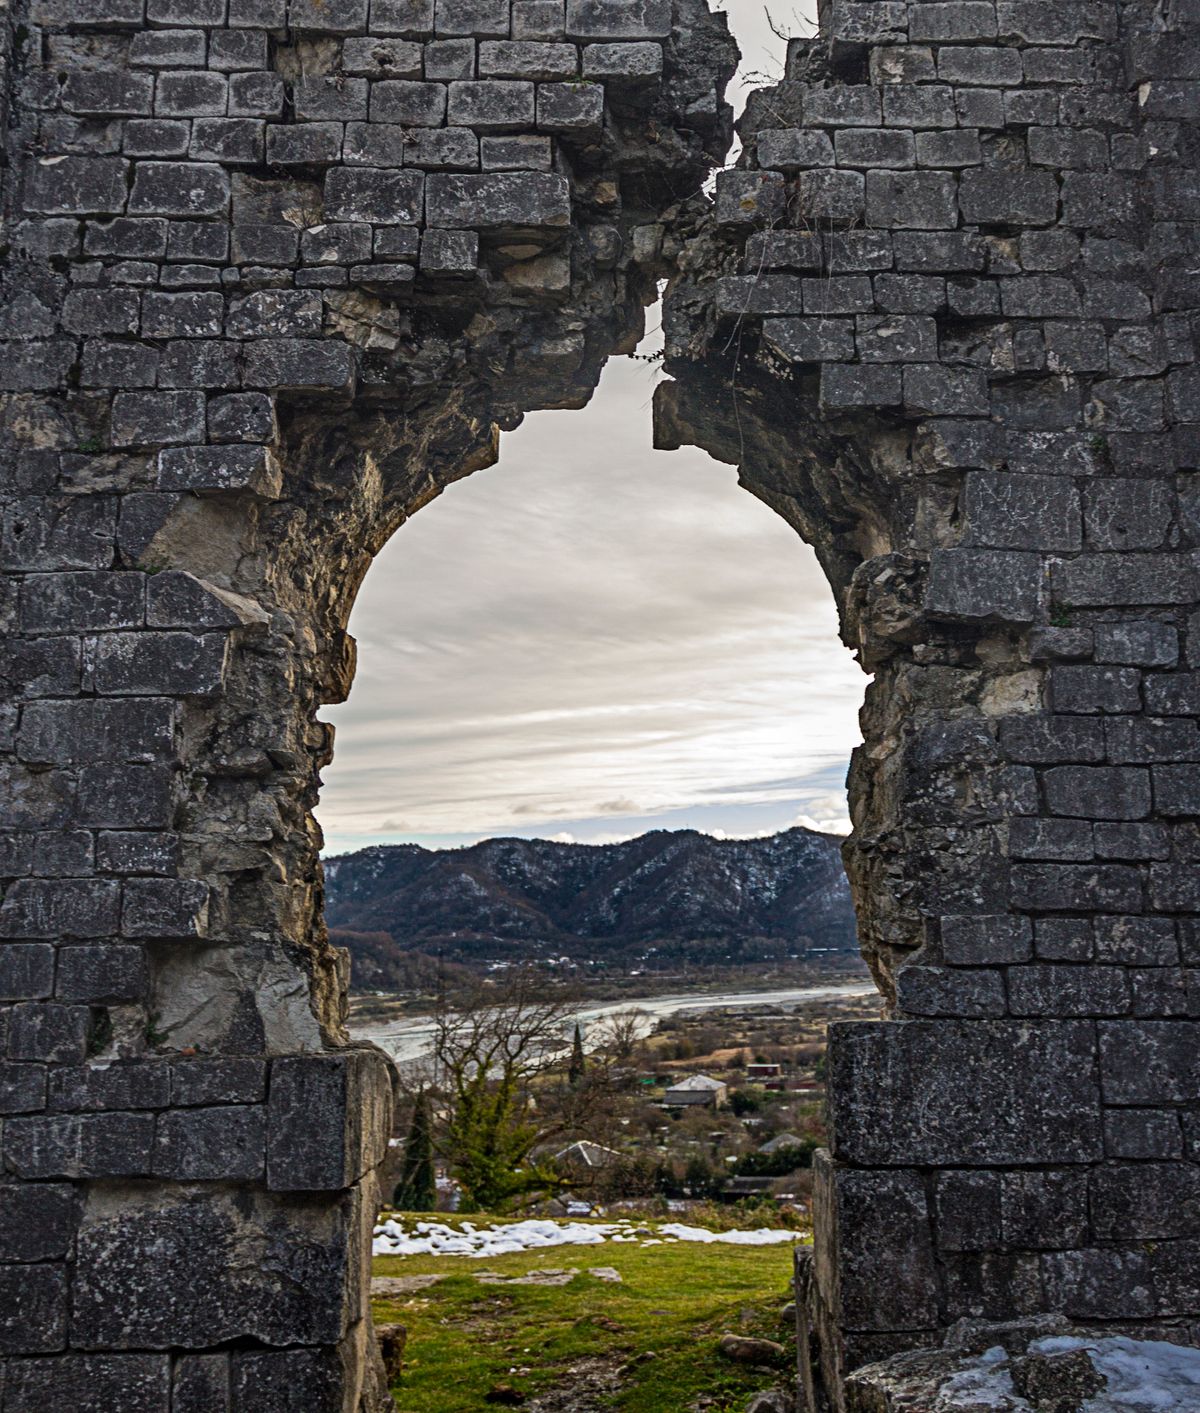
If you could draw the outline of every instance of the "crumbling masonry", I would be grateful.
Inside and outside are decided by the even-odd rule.
[[[934,1342],[956,1318],[1063,1310],[1072,1320],[1190,1340],[1200,1332],[1200,739],[1200,375],[1197,370],[1200,60],[1198,0],[830,0],[817,42],[793,42],[786,80],[751,99],[738,166],[700,193],[731,139],[723,89],[736,58],[722,21],[692,0],[23,0],[6,20],[3,297],[0,786],[0,1336],[2,1413],[376,1413],[387,1406],[364,1299],[369,1239],[391,1093],[383,1057],[345,1042],[345,959],[324,938],[313,802],[332,739],[317,709],[344,696],[354,668],[347,616],[373,553],[444,484],[494,461],[497,435],[534,408],[585,403],[607,355],[633,346],[658,280],[669,279],[659,443],[704,445],[816,547],[840,605],[844,637],[874,674],[851,784],[855,831],[847,851],[866,951],[893,1018],[837,1027],[830,1055],[831,1152],[822,1160],[809,1318],[827,1392],[840,1408],[844,1372],[890,1352]]]

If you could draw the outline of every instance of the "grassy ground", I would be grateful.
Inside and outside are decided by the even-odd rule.
[[[751,1393],[781,1380],[769,1369],[747,1369],[730,1363],[715,1351],[720,1334],[730,1332],[788,1341],[791,1332],[779,1315],[790,1294],[791,1246],[745,1247],[683,1243],[648,1247],[608,1242],[594,1246],[570,1246],[484,1258],[413,1256],[376,1258],[376,1276],[446,1275],[446,1279],[417,1292],[375,1302],[376,1320],[402,1322],[409,1329],[404,1374],[393,1390],[398,1408],[407,1413],[466,1413],[488,1407],[485,1396],[501,1383],[529,1397],[572,1383],[572,1370],[583,1366],[621,1372],[615,1387],[586,1405],[634,1413],[681,1413],[703,1394],[712,1413],[740,1413]],[[475,1278],[481,1269],[511,1276],[537,1270],[573,1268],[580,1272],[567,1286],[486,1285]],[[621,1283],[607,1282],[586,1273],[591,1266],[609,1266],[621,1273]]]

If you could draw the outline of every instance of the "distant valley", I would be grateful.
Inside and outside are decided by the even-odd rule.
[[[532,960],[572,963],[594,975],[609,971],[677,972],[681,968],[740,967],[856,952],[855,923],[837,837],[795,827],[765,839],[716,839],[695,831],[655,831],[619,844],[587,845],[499,837],[457,850],[429,850],[416,845],[377,846],[326,860],[326,917],[336,942],[351,949],[355,989],[407,989],[427,985],[438,960],[471,966]]]

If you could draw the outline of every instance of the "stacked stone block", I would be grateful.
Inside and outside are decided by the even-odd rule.
[[[741,466],[742,480],[814,541],[838,596],[845,639],[874,674],[850,782],[855,832],[846,849],[866,951],[891,1007],[886,1022],[835,1026],[830,1055],[830,1151],[818,1165],[817,1248],[809,1311],[834,1403],[845,1369],[939,1337],[959,1317],[1004,1319],[1047,1311],[1189,1343],[1200,1335],[1200,1102],[1195,1055],[1200,1052],[1200,788],[1196,346],[1198,37],[1193,6],[983,0],[829,3],[816,40],[792,42],[785,80],[749,101],[738,168],[718,174],[714,216],[699,230],[689,278],[667,302],[668,365],[679,381],[660,391],[661,443],[696,442]]]
[[[405,518],[449,481],[495,459],[496,425],[514,426],[528,408],[586,401],[608,351],[635,338],[658,268],[664,209],[695,190],[730,134],[720,92],[735,59],[725,29],[692,0],[24,0],[3,17],[5,141],[0,317],[0,1091],[0,1410],[144,1413],[366,1413],[391,1407],[366,1308],[370,1240],[391,1116],[392,1068],[379,1052],[346,1043],[347,958],[325,938],[314,802],[333,736],[316,711],[347,693],[355,659],[346,617],[371,556]]]

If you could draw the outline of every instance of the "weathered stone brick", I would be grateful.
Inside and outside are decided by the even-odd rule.
[[[294,1399],[312,1413],[340,1413],[342,1379],[336,1356],[333,1352],[299,1349],[261,1352],[241,1351],[231,1356],[231,1413],[289,1413],[289,1405]]]
[[[1078,820],[1032,818],[1018,818],[1011,821],[1009,828],[1009,848],[1014,859],[1087,862],[1096,856],[1092,824]]]
[[[829,135],[819,130],[787,129],[769,129],[758,134],[757,147],[759,162],[764,169],[786,172],[815,167],[831,167],[834,162],[834,147]]]
[[[130,164],[122,158],[109,156],[63,156],[36,161],[30,166],[25,191],[25,206],[28,211],[49,215],[120,214],[125,208],[127,189],[127,172]]]
[[[288,21],[291,28],[330,33],[350,34],[364,32],[367,23],[368,0],[288,0]]]
[[[165,699],[120,703],[86,700],[36,703],[25,708],[19,742],[21,758],[40,764],[65,764],[80,759],[94,760],[161,761],[174,757],[176,704]]]
[[[507,172],[476,175],[436,174],[428,177],[427,218],[429,224],[445,228],[516,229],[544,226],[561,227],[568,224],[570,217],[569,193],[565,179],[556,174],[533,172]]]
[[[0,1060],[0,1115],[18,1115],[38,1112],[45,1107],[46,1089],[46,1066],[34,1063],[14,1063]],[[8,1149],[6,1136],[5,1141],[6,1162]],[[12,1128],[10,1123],[7,1130],[11,1133]]]
[[[64,1349],[66,1342],[67,1312],[67,1274],[65,1265],[0,1265],[0,1354],[7,1356],[47,1353]]]
[[[882,365],[825,364],[821,370],[820,397],[822,406],[831,408],[865,406],[895,405],[903,398],[900,369]]]
[[[10,939],[27,939],[72,937],[87,938],[107,935],[116,931],[116,920],[119,907],[119,886],[111,881],[83,879],[48,880],[38,879],[19,879],[10,886],[0,907],[0,935]]]
[[[1001,1177],[997,1173],[950,1170],[939,1174],[935,1183],[934,1208],[938,1249],[949,1251],[966,1251],[996,1249],[1002,1244],[1001,1223]]]
[[[372,33],[393,34],[407,34],[418,36],[432,34],[434,26],[434,0],[371,0],[370,29]]]
[[[230,1105],[214,1107],[200,1107],[165,1113],[158,1118],[154,1146],[153,1168],[156,1175],[183,1181],[207,1180],[248,1181],[261,1179],[265,1163],[266,1113],[262,1105]]]
[[[1012,877],[1012,895],[1014,906],[1031,912],[1089,912],[1100,911],[1137,912],[1143,905],[1143,878],[1136,868],[1117,864],[1024,863],[1014,866]]]
[[[146,956],[142,947],[107,945],[65,947],[60,949],[55,994],[59,1001],[88,1004],[117,1003],[143,1000],[148,993],[149,981]]]
[[[131,1413],[164,1413],[168,1406],[170,1358],[168,1354],[123,1353],[71,1354],[45,1358],[14,1358],[8,1366],[5,1388],[5,1413],[42,1413],[50,1407],[69,1407],[76,1413],[106,1413],[117,1405]]]
[[[7,569],[19,571],[55,571],[109,568],[113,561],[116,501],[105,496],[56,498],[31,496],[11,499],[0,514],[0,549]]]
[[[935,616],[967,620],[995,619],[1001,621],[1030,622],[1036,614],[1040,585],[1040,564],[1037,554],[978,549],[944,549],[935,551],[931,557],[929,581],[925,601],[926,610]]]
[[[27,577],[21,589],[20,620],[23,630],[34,633],[60,631],[68,625],[76,631],[139,627],[144,617],[144,576],[136,573],[78,572],[62,574],[43,574]]]
[[[97,640],[94,657],[95,690],[108,695],[211,697],[221,691],[228,654],[228,643],[224,634],[198,634],[147,631],[135,634],[109,634]]]
[[[204,881],[184,879],[131,878],[124,883],[124,899],[120,929],[124,936],[170,940],[188,940],[207,935],[210,888]]]
[[[940,925],[942,954],[948,963],[961,966],[978,966],[1025,961],[1032,956],[1032,927],[1028,919],[1012,915],[978,916],[943,916]]]
[[[178,1106],[229,1105],[255,1105],[266,1099],[266,1060],[254,1057],[201,1058],[172,1062],[170,1102]]]
[[[79,1174],[84,1177],[107,1178],[142,1177],[150,1174],[155,1122],[155,1116],[150,1113],[85,1113],[78,1118],[79,1140]]]
[[[1056,220],[1058,205],[1058,185],[1052,174],[1038,171],[1011,172],[995,169],[964,170],[959,183],[959,200],[964,220],[971,223],[999,226],[1035,226],[1052,224]]]
[[[479,164],[484,171],[519,170],[549,171],[552,164],[552,150],[550,137],[517,135],[519,136],[491,136],[480,139],[479,144],[480,157]]]
[[[865,186],[866,220],[869,225],[891,228],[928,229],[954,229],[958,223],[958,213],[956,179],[952,174],[937,172],[893,172],[872,170],[867,172]]]
[[[912,1021],[900,1026],[877,1023],[835,1023],[830,1051],[831,1143],[835,1157],[858,1164],[991,1165],[1092,1161],[1100,1155],[1102,1144],[1092,1025],[1081,1021],[1048,1022],[1032,1028],[1026,1021]],[[1027,1061],[1048,1083],[1028,1088],[1021,1079]],[[865,1091],[860,1080],[869,1072],[873,1082]]]
[[[1177,965],[1179,961],[1179,948],[1172,919],[1149,916],[1123,916],[1097,918],[1095,923],[1096,953],[1098,960],[1126,965],[1157,966]]]
[[[850,359],[855,351],[854,325],[851,319],[825,319],[769,318],[763,322],[763,337],[773,350],[789,361],[814,363]],[[833,396],[846,396],[851,390],[849,378],[845,387],[831,389]],[[888,389],[892,396],[900,397],[900,384],[894,379]]]
[[[205,426],[205,403],[203,393],[195,390],[153,393],[118,393],[113,401],[111,436],[113,445],[121,447],[143,446],[203,441]]]
[[[599,133],[604,126],[604,91],[602,85],[589,81],[569,83],[541,83],[537,85],[537,124],[539,131],[580,138]]]
[[[335,1056],[312,1056],[273,1060],[268,1103],[267,1178],[271,1191],[326,1190],[348,1186],[377,1161],[386,1142],[382,1111],[390,1082],[382,1058],[364,1050]]]
[[[1004,981],[1001,972],[981,968],[959,971],[934,966],[908,965],[900,969],[896,974],[897,1006],[907,1016],[1001,1017],[1007,1013]]]
[[[1172,499],[1169,488],[1159,483],[1140,480],[1102,478],[1084,488],[1084,513],[1088,544],[1096,550],[1134,550],[1155,548],[1162,544],[1172,516]]]
[[[152,1109],[165,1107],[170,1099],[168,1065],[164,1062],[149,1060],[121,1062],[102,1061],[74,1067],[57,1069],[52,1073],[48,1106],[55,1111],[68,1112]]]
[[[0,999],[8,1002],[46,998],[53,994],[55,950],[49,944],[31,943],[23,946],[6,946],[0,954]]]
[[[69,1185],[6,1183],[0,1186],[0,1262],[30,1262],[49,1261],[66,1257],[73,1241],[77,1218],[77,1205],[73,1190]]]
[[[356,372],[353,356],[347,345],[330,339],[261,339],[248,346],[246,378],[252,384],[274,390],[294,392],[330,390],[348,390],[354,383]]]
[[[1178,1113],[1167,1110],[1123,1108],[1105,1110],[1105,1147],[1108,1158],[1149,1159],[1179,1158],[1183,1156],[1183,1141]]]
[[[395,123],[410,127],[439,127],[447,115],[447,89],[443,84],[400,79],[395,79],[371,85],[370,114],[372,122]],[[451,88],[450,122],[458,122],[457,110],[453,100],[456,85]],[[528,124],[533,122],[533,92],[530,86],[528,94]],[[348,115],[353,118],[365,117],[365,113]],[[473,90],[477,85],[468,85]]]
[[[933,130],[916,133],[915,148],[916,164],[920,167],[957,168],[980,165],[984,160],[978,130],[964,128],[952,130]]]
[[[226,1353],[177,1356],[173,1363],[171,1386],[171,1413],[229,1413],[230,1383],[230,1356]]]
[[[670,0],[586,0],[566,0],[566,31],[569,38],[588,40],[630,40],[663,39],[670,35],[672,21]]]
[[[514,0],[511,18],[513,39],[556,40],[565,37],[565,0]]]
[[[1078,550],[1082,543],[1080,508],[1077,491],[1065,478],[1033,475],[1015,475],[981,470],[972,472],[966,479],[965,507],[970,538],[978,544],[1001,548],[1038,548],[1063,551]]]
[[[192,1347],[211,1341],[257,1340],[267,1344],[335,1344],[343,1334],[348,1314],[346,1297],[349,1263],[359,1258],[350,1254],[346,1224],[350,1214],[341,1207],[304,1197],[272,1199],[244,1187],[237,1197],[216,1193],[203,1204],[163,1189],[154,1207],[124,1209],[96,1201],[87,1203],[78,1239],[78,1262],[74,1288],[73,1337],[88,1344]],[[264,1259],[249,1262],[239,1259],[248,1223],[262,1234]],[[186,1291],[170,1275],[185,1266],[193,1274]]]
[[[1007,1173],[1001,1177],[1001,1219],[1004,1243],[1020,1248],[1054,1249],[1075,1247],[1086,1241],[1088,1234],[1088,1211],[1086,1178],[1083,1172],[1068,1170]]]
[[[1169,856],[1170,844],[1166,826],[1152,823],[1097,823],[1094,834],[1097,858],[1131,860],[1146,859],[1164,859]]]
[[[659,78],[663,70],[663,54],[661,46],[655,42],[633,42],[609,44],[600,43],[586,45],[583,51],[583,74],[585,78],[601,80],[610,85],[618,86],[647,84]],[[514,5],[514,34],[516,29],[517,7]],[[764,161],[764,166],[774,165]]]
[[[887,316],[859,315],[856,321],[856,344],[858,355],[863,362],[907,362],[911,360],[921,361],[936,357],[936,324],[928,317],[897,315]]]
[[[265,72],[245,72],[231,74],[229,80],[228,115],[235,116],[277,118],[282,114],[285,96],[282,80],[278,74]]]
[[[1103,1239],[1131,1240],[1193,1235],[1200,1231],[1200,1172],[1193,1163],[1146,1163],[1105,1165],[1097,1169],[1090,1177],[1090,1191],[1092,1222],[1097,1236]]]
[[[1050,692],[1054,710],[1059,713],[1121,713],[1138,711],[1141,705],[1140,674],[1136,668],[1065,664],[1055,664],[1050,671]]]
[[[1147,622],[1097,624],[1095,636],[1097,661],[1151,667],[1174,667],[1179,655],[1177,630],[1167,623]],[[1150,705],[1150,689],[1147,683],[1147,698]]]
[[[91,1015],[86,1008],[42,1001],[18,1004],[13,1007],[9,1019],[8,1054],[11,1060],[50,1063],[81,1063],[85,1057],[91,1037],[92,1025]]]
[[[861,222],[865,208],[865,178],[861,172],[837,170],[814,169],[801,172],[797,183],[796,213],[805,223],[820,226],[831,224],[847,225]]]
[[[1052,813],[1092,819],[1142,819],[1151,811],[1150,773],[1143,768],[1124,766],[1063,765],[1043,772],[1042,780],[1047,804]]]
[[[360,167],[335,169],[328,174],[325,186],[325,215],[328,220],[377,222],[385,224],[414,224],[420,219],[424,177],[418,172],[398,172],[390,170]]]
[[[1130,992],[1125,968],[1092,964],[1085,965],[1041,964],[1008,968],[1007,980],[1009,1008],[1014,1016],[1060,1017],[1075,1016],[1102,1016],[1127,1014],[1130,1008]]]
[[[823,1223],[821,1250],[847,1252],[849,1273],[819,1264],[816,1277],[826,1297],[836,1305],[836,1317],[857,1328],[893,1329],[901,1327],[906,1308],[914,1318],[931,1318],[937,1290],[927,1197],[919,1175],[911,1171],[872,1172],[856,1171],[831,1161],[824,1152],[814,1162],[816,1190],[822,1195],[817,1206]],[[888,1289],[885,1299],[878,1299],[881,1253],[886,1250],[903,1250],[903,1278]]]
[[[267,35],[260,30],[248,29],[214,30],[209,40],[208,66],[214,69],[224,71],[261,71],[267,68]]]

